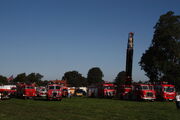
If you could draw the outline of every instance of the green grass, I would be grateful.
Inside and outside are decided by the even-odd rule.
[[[171,102],[139,102],[127,101],[107,99],[84,98],[75,98],[67,99],[67,98],[60,101],[47,101],[33,100],[13,99],[0,101],[0,120],[146,120],[179,120],[180,116],[180,110],[176,109],[175,103]]]

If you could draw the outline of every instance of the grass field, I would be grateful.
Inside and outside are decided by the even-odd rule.
[[[127,101],[107,99],[86,98],[82,98],[74,97],[76,98],[67,99],[69,98],[64,99],[60,102],[61,101],[53,101],[33,100],[13,99],[0,101],[0,120],[146,120],[179,120],[180,118],[180,110],[177,110],[174,103],[172,102],[139,102]]]

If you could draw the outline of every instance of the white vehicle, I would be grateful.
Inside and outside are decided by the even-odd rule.
[[[39,87],[36,89],[37,98],[38,97],[46,97],[47,95],[47,91],[46,87],[41,87],[43,86]]]
[[[10,98],[11,94],[15,93],[16,91],[17,90],[13,89],[17,87],[14,85],[4,85],[0,86],[0,99],[6,99]]]

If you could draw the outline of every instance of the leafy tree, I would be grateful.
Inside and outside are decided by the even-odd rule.
[[[67,84],[68,84],[73,87],[79,87],[86,86],[86,78],[81,75],[78,71],[68,71],[70,72],[66,72],[62,78],[62,80],[67,80]]]
[[[147,51],[143,54],[139,63],[141,67],[146,73],[146,74],[150,79],[151,82],[155,81],[159,81],[164,80],[162,81],[167,81],[170,83],[175,84],[180,87],[180,16],[178,15],[174,15],[174,12],[170,11],[165,14],[160,16],[159,20],[157,23],[154,28],[155,30],[153,38],[151,45]]]
[[[125,84],[126,76],[126,72],[125,71],[121,71],[121,73],[120,71],[115,79],[115,82],[118,86],[121,85]]]
[[[1,75],[0,76],[0,84],[7,84],[8,83],[7,78]]]
[[[27,83],[35,83],[40,84],[41,80],[43,77],[41,74],[37,73],[32,73],[28,75],[27,78]]]
[[[42,80],[37,83],[39,86],[44,86],[48,85],[48,82],[50,81],[46,80]]]
[[[38,73],[32,73],[28,75],[25,74],[27,73],[20,73],[22,74],[18,74],[14,80],[13,79],[14,83],[20,82],[29,83],[33,83],[40,84],[41,83],[41,79],[44,77],[40,74]]]
[[[20,73],[22,74],[18,74],[13,81],[14,83],[21,82],[26,82],[27,81],[26,74],[27,73]]]
[[[146,72],[146,76],[150,78],[150,82],[154,82],[158,81],[161,77],[162,76],[162,72],[159,70],[158,65],[158,61],[156,56],[158,56],[158,53],[155,57],[156,51],[157,50],[153,47],[149,47],[148,51],[147,49],[146,51],[141,58],[140,65],[142,69]]]
[[[93,67],[95,68],[91,68],[88,72],[87,79],[87,81],[89,85],[94,84],[101,82],[103,82],[103,79],[102,78],[104,77],[103,73],[100,68],[96,67]]]

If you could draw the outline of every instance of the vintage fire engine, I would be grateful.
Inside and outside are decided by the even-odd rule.
[[[0,88],[0,93],[1,99],[7,99],[15,95],[16,93],[16,86],[14,85],[1,85]]]
[[[156,99],[155,92],[153,85],[149,84],[135,84],[137,85],[133,85],[132,98],[132,99],[137,100],[147,100],[154,101]]]
[[[117,96],[122,99],[131,99],[132,97],[132,91],[133,85],[121,85],[117,87]]]
[[[46,87],[42,86],[40,86],[36,88],[36,93],[37,97],[46,97],[47,93],[47,91]]]
[[[57,84],[50,84],[49,86],[48,84],[47,91],[47,99],[50,100],[57,100],[61,101],[62,99],[62,90],[61,85]]]
[[[113,83],[104,82],[106,83],[102,83],[94,85],[88,87],[88,96],[93,97],[114,97],[116,93],[115,86]]]
[[[175,100],[176,93],[175,88],[175,86],[170,84],[168,84],[165,82],[162,83],[154,85],[156,93],[157,100],[161,100],[163,101],[166,100],[164,101],[171,100]]]
[[[22,83],[18,83],[17,86],[17,97],[20,97],[25,99],[29,98],[33,98],[36,97],[36,93],[35,84],[30,84]]]

